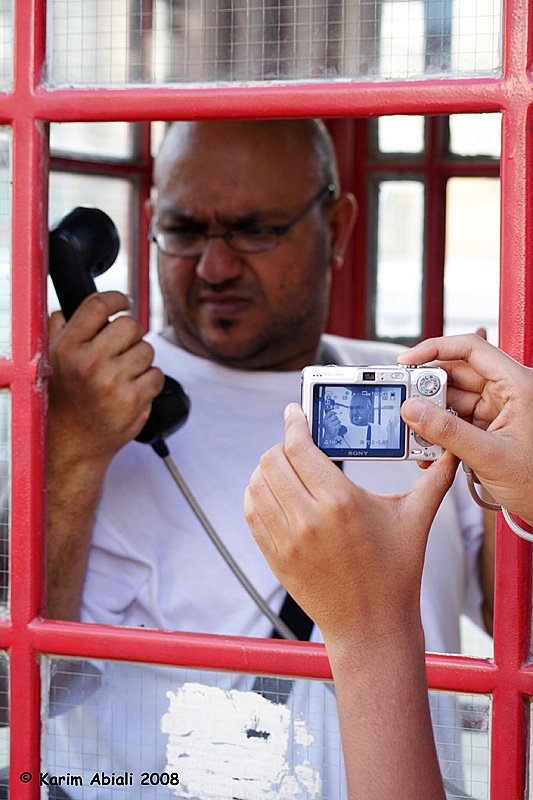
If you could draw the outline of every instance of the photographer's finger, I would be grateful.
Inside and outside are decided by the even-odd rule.
[[[499,380],[505,378],[508,374],[509,370],[513,371],[516,366],[520,366],[517,362],[501,350],[475,334],[460,335],[445,337],[439,337],[423,341],[398,356],[398,363],[418,365],[436,360],[443,361],[465,361],[480,375],[489,380]]]
[[[485,458],[491,457],[492,447],[486,432],[463,420],[451,413],[422,398],[414,397],[406,399],[401,409],[401,416],[408,426],[426,439],[449,450],[459,458],[474,467],[472,457],[479,453]]]
[[[287,526],[286,516],[268,482],[265,478],[263,468],[259,465],[253,472],[248,486],[245,492],[244,506],[246,519],[251,530],[259,545],[265,554],[275,555],[278,549],[276,536],[284,536]],[[271,457],[275,457],[274,452]]]
[[[317,499],[328,493],[328,487],[343,477],[336,465],[315,445],[311,436],[306,418],[301,408],[296,404],[291,404],[286,408],[285,419],[285,431],[284,452],[288,461],[308,493]]]
[[[426,527],[428,531],[433,519],[445,496],[453,484],[458,464],[457,457],[448,451],[427,468],[407,495],[407,504],[412,504],[417,513],[421,528]]]

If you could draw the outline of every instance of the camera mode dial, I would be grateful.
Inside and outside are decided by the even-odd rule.
[[[418,392],[423,396],[428,397],[435,395],[441,389],[441,383],[439,378],[435,374],[429,373],[425,373],[418,377],[416,384]]]

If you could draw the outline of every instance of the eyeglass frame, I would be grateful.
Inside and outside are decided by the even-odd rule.
[[[237,233],[243,233],[244,229],[229,230],[223,233],[212,234],[205,232],[198,232],[198,236],[204,237],[204,246],[199,252],[183,255],[166,251],[161,247],[157,239],[158,234],[155,230],[158,220],[158,215],[153,215],[148,236],[148,240],[155,243],[160,252],[170,257],[181,258],[197,258],[202,255],[209,240],[219,238],[223,239],[229,248],[234,252],[251,255],[274,251],[279,246],[282,236],[286,235],[322,198],[325,194],[329,193],[329,199],[333,200],[336,189],[336,185],[330,182],[319,191],[298,215],[284,225],[278,225],[256,226],[259,230],[273,232],[277,238],[276,243],[271,247],[258,250],[248,250],[236,249],[232,243],[232,238]]]

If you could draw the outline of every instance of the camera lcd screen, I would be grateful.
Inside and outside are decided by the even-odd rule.
[[[312,437],[319,448],[332,458],[369,458],[404,459],[406,454],[406,427],[400,416],[400,408],[406,397],[406,386],[401,384],[383,384],[378,385],[344,384],[316,384],[313,388],[313,416]]]

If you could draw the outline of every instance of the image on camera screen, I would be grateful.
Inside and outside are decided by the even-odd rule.
[[[313,388],[313,439],[320,449],[333,458],[405,458],[406,427],[400,416],[400,408],[406,396],[406,386],[396,384],[364,385],[344,384],[316,384]]]

